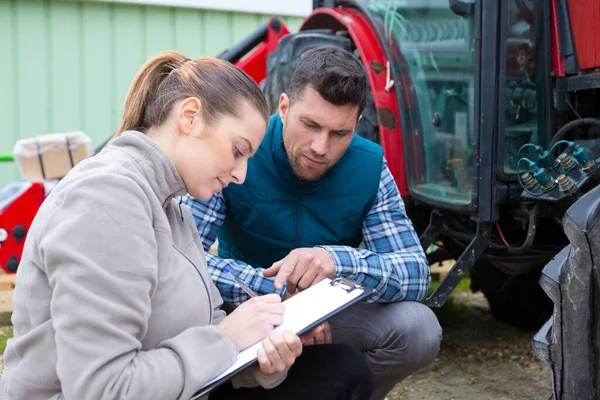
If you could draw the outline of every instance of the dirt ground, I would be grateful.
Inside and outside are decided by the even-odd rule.
[[[429,368],[414,375],[397,385],[387,398],[389,400],[475,400],[500,399],[523,400],[535,399],[548,400],[552,392],[552,381],[550,369],[534,357],[531,351],[532,338],[535,332],[520,330],[497,321],[490,315],[487,302],[481,293],[462,292],[452,295],[452,300],[458,311],[454,311],[449,315],[443,314],[439,316],[444,332],[441,350],[437,359]]]

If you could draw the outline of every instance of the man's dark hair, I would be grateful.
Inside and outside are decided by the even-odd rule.
[[[289,91],[290,103],[299,97],[306,86],[312,87],[327,101],[338,106],[352,104],[359,106],[359,115],[365,107],[367,95],[367,78],[361,62],[349,51],[331,46],[315,47],[306,52],[298,63],[291,80]]]

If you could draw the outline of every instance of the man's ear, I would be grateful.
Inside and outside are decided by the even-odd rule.
[[[281,120],[284,122],[287,115],[287,113],[289,109],[289,98],[286,93],[282,93],[280,96],[278,109]]]
[[[201,121],[202,103],[197,97],[191,97],[184,100],[180,105],[178,111],[178,124],[180,132],[184,134],[189,135],[192,131],[193,125]]]

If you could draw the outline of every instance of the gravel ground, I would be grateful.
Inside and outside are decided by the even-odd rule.
[[[431,399],[454,400],[470,400],[503,399],[523,400],[536,399],[548,400],[552,392],[551,370],[535,358],[531,351],[531,342],[535,332],[520,330],[497,321],[490,315],[487,301],[481,293],[462,292],[453,295],[452,299],[461,312],[440,318],[444,333],[440,354],[434,363],[425,370],[415,374],[396,386],[388,396],[387,400],[427,400]]]

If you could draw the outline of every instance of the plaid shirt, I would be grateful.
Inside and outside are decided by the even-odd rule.
[[[406,214],[404,204],[387,164],[384,159],[379,187],[375,201],[362,224],[362,233],[365,249],[339,245],[323,245],[333,258],[336,266],[336,275],[344,276],[376,289],[376,294],[370,298],[370,302],[390,302],[407,300],[422,301],[428,293],[430,278],[429,265],[411,221]],[[239,305],[250,297],[222,270],[226,266],[250,286],[256,293],[274,293],[273,278],[262,277],[263,268],[255,268],[239,260],[223,259],[208,253],[225,218],[227,210],[224,196],[218,192],[210,201],[201,201],[188,195],[183,198],[183,203],[189,207],[193,215],[206,252],[209,271],[225,302]],[[282,296],[285,286],[279,291]]]

